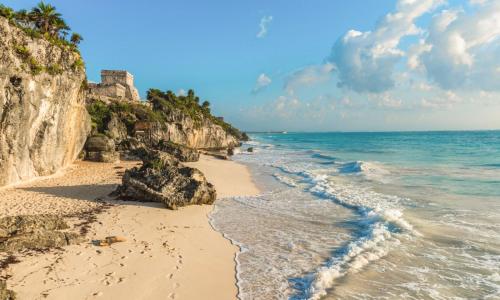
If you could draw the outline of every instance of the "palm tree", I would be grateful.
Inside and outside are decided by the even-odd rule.
[[[70,40],[73,45],[77,46],[83,39],[83,38],[80,34],[76,33],[73,33],[71,36]]]
[[[58,34],[60,30],[69,30],[69,28],[66,24],[62,18],[61,14],[57,12],[55,7],[49,4],[45,4],[42,0],[37,6],[32,9],[31,14],[36,27],[43,33],[48,33],[52,35]]]

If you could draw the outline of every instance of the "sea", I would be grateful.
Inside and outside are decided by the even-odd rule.
[[[238,295],[242,299],[500,299],[500,131],[467,131],[463,132],[307,133],[258,133],[250,135],[250,139],[232,159],[248,166],[257,185],[263,191],[259,196],[226,198],[218,201],[210,217],[212,226],[241,249],[236,258]],[[254,152],[246,151],[251,146]]]

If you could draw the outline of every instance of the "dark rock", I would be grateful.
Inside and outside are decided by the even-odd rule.
[[[200,155],[198,151],[192,148],[187,147],[182,145],[171,142],[164,142],[163,140],[157,145],[158,150],[169,153],[182,162],[195,162],[199,160]]]
[[[247,150],[247,152],[253,152],[254,150],[254,148],[253,147],[249,147]]]
[[[15,300],[16,298],[15,293],[12,291],[7,289],[6,282],[7,281],[1,280],[0,281],[0,300]]]
[[[228,148],[227,153],[228,156],[233,156],[234,154],[234,148]]]
[[[82,242],[82,237],[76,233],[71,232],[49,231],[44,230],[40,230],[28,234],[18,235],[7,239],[0,243],[0,251],[17,251],[27,249],[45,249],[50,248],[61,247]]]
[[[76,233],[59,231],[70,228],[67,224],[61,217],[50,215],[29,215],[27,216],[21,216],[5,217],[0,220],[0,251],[16,251],[26,249],[43,249],[56,247],[60,247],[80,242],[82,241],[82,237]]]
[[[108,151],[114,151],[115,149],[115,144],[113,140],[106,136],[101,134],[98,135],[90,136],[87,140],[85,144],[85,149],[88,151],[95,152]]]
[[[0,219],[0,237],[8,237],[21,234],[31,233],[37,230],[47,230],[51,231],[68,229],[69,228],[65,221],[60,217],[52,215],[25,215],[21,216],[11,216],[5,217]]]
[[[141,168],[135,168],[126,171],[122,179],[122,183],[113,194],[122,199],[149,202],[160,202],[165,204],[167,208],[172,209],[182,206],[200,204],[212,204],[216,198],[216,192],[212,184],[208,183],[203,175],[199,170],[181,165],[179,161],[172,156],[166,153],[158,151],[152,151],[147,155]]]
[[[90,161],[110,163],[113,163],[119,160],[119,153],[115,151],[115,144],[113,140],[105,135],[99,134],[100,135],[95,135],[88,138],[85,147],[86,152],[85,159]]]

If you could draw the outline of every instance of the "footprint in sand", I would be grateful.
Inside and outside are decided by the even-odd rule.
[[[176,294],[175,293],[171,293],[167,296],[171,299],[175,299],[176,298]]]

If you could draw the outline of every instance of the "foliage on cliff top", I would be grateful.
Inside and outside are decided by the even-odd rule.
[[[117,115],[120,120],[124,122],[127,127],[129,133],[131,134],[137,121],[148,122],[164,121],[163,115],[152,110],[148,107],[140,103],[124,102],[111,102],[109,105],[101,101],[93,101],[91,104],[87,105],[87,110],[91,117],[92,127],[100,133],[106,133],[106,124],[110,121],[113,114]]]
[[[246,135],[230,124],[226,122],[221,118],[213,116],[210,109],[210,104],[207,100],[200,104],[200,99],[191,88],[186,95],[177,95],[171,91],[163,92],[158,89],[150,89],[147,93],[147,100],[151,103],[153,110],[165,113],[167,113],[171,110],[179,110],[184,114],[189,116],[198,126],[202,126],[203,119],[208,120],[215,124],[220,126],[228,133],[241,140],[247,139]]]
[[[74,32],[68,41],[67,38],[71,30],[55,7],[42,1],[29,11],[25,10],[14,11],[14,10],[0,3],[0,16],[5,18],[12,24],[23,30],[27,34],[34,38],[42,38],[59,47],[69,49],[72,51],[78,52],[78,44],[84,39],[78,34]]]

